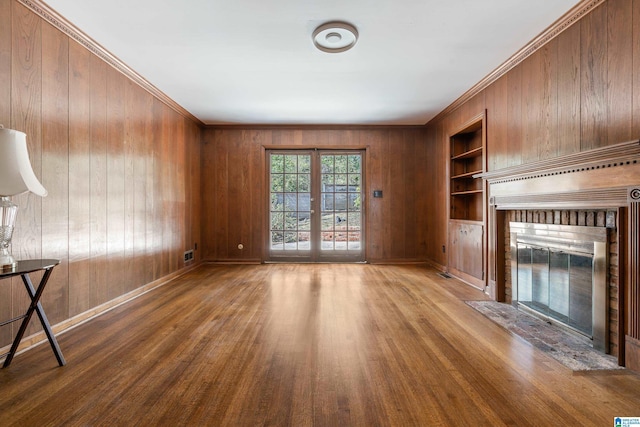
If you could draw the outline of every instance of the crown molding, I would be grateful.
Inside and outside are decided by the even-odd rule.
[[[518,65],[554,38],[577,22],[583,17],[607,0],[583,0],[576,5],[539,35],[522,48],[501,65],[485,77],[438,114],[432,119],[428,123],[439,121],[478,94]]]
[[[42,1],[38,0],[16,0],[50,24],[100,58],[112,67],[124,75],[153,96],[178,113],[203,127],[204,123],[189,112],[131,68],[71,23],[65,18]]]
[[[270,131],[293,130],[312,131],[316,130],[331,131],[361,131],[374,130],[378,131],[391,130],[425,130],[425,125],[403,125],[381,124],[373,124],[369,125],[363,124],[338,124],[334,125],[330,124],[268,124],[252,123],[250,124],[211,124],[203,126],[205,130],[261,130]]]

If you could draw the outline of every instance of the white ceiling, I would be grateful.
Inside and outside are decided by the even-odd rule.
[[[209,124],[424,124],[506,60],[580,1],[573,0],[269,0],[47,0],[47,4],[203,122]],[[316,27],[330,20],[346,21],[358,28],[359,40],[352,50],[336,54],[324,53],[313,47],[312,34]]]

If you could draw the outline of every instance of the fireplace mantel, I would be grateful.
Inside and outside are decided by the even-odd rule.
[[[640,140],[623,143],[551,159],[515,166],[477,175],[488,181],[489,186],[490,204],[500,210],[533,208],[540,209],[618,208],[627,205],[634,194],[638,196],[640,185]]]
[[[474,177],[484,178],[491,184],[503,183],[535,178],[562,175],[566,174],[633,165],[640,163],[640,140],[631,141],[572,154],[555,158],[538,161],[505,168],[476,175]]]

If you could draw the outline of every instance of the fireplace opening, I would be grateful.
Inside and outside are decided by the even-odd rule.
[[[514,281],[512,302],[518,307],[526,309],[546,319],[559,324],[592,340],[593,347],[604,352],[608,352],[608,331],[607,258],[608,248],[607,229],[603,227],[571,226],[550,224],[538,224],[510,222],[512,261],[512,277]]]

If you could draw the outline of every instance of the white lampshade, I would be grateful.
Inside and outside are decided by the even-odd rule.
[[[47,191],[38,180],[33,171],[29,158],[26,140],[26,134],[22,132],[10,129],[6,129],[0,126],[0,196],[11,196],[23,193],[29,191],[35,194],[43,197],[47,195]]]

